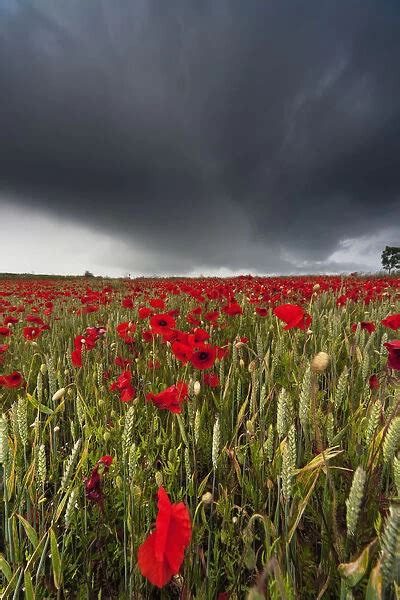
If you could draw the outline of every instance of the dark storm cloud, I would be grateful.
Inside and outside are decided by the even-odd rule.
[[[400,11],[393,1],[256,1],[134,0],[54,2],[9,0],[0,5],[0,190],[19,205],[40,209],[106,232],[142,250],[144,271],[178,271],[216,267],[268,271],[321,269],[342,240],[386,230],[400,222],[400,72]],[[136,260],[127,251],[118,259],[123,269]]]

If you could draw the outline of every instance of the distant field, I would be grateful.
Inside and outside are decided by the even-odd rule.
[[[225,600],[299,598],[399,598],[400,486],[400,277],[304,277],[104,280],[100,278],[4,277],[0,277],[0,592],[4,598],[49,599],[167,598]]]

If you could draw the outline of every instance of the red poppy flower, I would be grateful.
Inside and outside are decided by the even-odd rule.
[[[286,323],[285,330],[288,330],[293,328],[297,328],[305,330],[310,325],[311,321],[311,316],[304,312],[303,308],[301,306],[290,304],[286,304],[275,307],[273,311],[274,315],[278,317],[281,320]]]
[[[111,384],[110,388],[112,391],[119,390],[120,394],[120,400],[123,402],[130,402],[135,396],[136,391],[131,383],[132,375],[130,371],[125,370],[121,374],[116,381]]]
[[[210,334],[205,330],[201,328],[197,328],[195,329],[194,329],[193,333],[188,335],[188,343],[192,345],[192,346],[196,346],[199,342],[200,343],[207,341],[210,337]]]
[[[230,350],[228,346],[224,347],[221,347],[217,345],[215,347],[217,359],[221,360],[229,354]]]
[[[138,311],[138,315],[141,320],[143,320],[150,316],[152,313],[151,309],[147,307],[140,307]]]
[[[226,314],[230,316],[234,316],[239,315],[243,313],[243,311],[241,307],[237,302],[233,302],[233,303],[227,305],[222,308],[222,311]]]
[[[395,331],[399,329],[400,329],[400,313],[390,315],[381,321],[381,322],[384,326],[389,328]]]
[[[359,322],[361,329],[368,331],[368,333],[373,333],[376,329],[376,325],[372,322],[368,322],[363,321]],[[357,329],[358,323],[355,323],[351,325],[351,329],[354,333]]]
[[[132,298],[128,297],[126,297],[122,299],[121,304],[122,307],[125,308],[129,309],[133,309],[134,306]]]
[[[117,327],[117,332],[120,337],[128,344],[133,343],[136,339],[131,335],[135,333],[136,329],[136,325],[133,323],[129,321],[130,322],[126,322],[120,323]]]
[[[174,413],[181,413],[182,409],[182,405],[188,394],[188,387],[186,383],[182,382],[178,382],[175,384],[157,394],[149,393],[146,395],[147,400],[151,401],[161,410],[168,410]]]
[[[6,326],[10,324],[14,324],[18,323],[19,319],[15,317],[11,316],[8,316],[4,318],[3,324]]]
[[[94,340],[92,336],[90,336],[86,337],[82,335],[79,335],[74,338],[74,348],[77,350],[81,350],[81,352],[84,347],[86,350],[90,350],[94,348],[96,340]]]
[[[108,471],[113,459],[110,455],[105,455],[99,459],[94,468],[89,478],[84,479],[85,489],[85,494],[87,499],[98,504],[102,510],[103,504],[104,496],[101,489],[102,479],[103,474]]]
[[[205,344],[197,345],[197,350],[192,354],[191,361],[192,365],[196,368],[202,370],[210,368],[213,366],[216,356],[216,351],[214,347],[210,345]]]
[[[9,327],[0,327],[0,336],[7,337],[11,335],[11,331]]]
[[[9,348],[9,344],[0,344],[0,354],[2,354],[6,352]]]
[[[134,387],[130,384],[129,383],[120,393],[120,400],[125,403],[132,401],[134,399],[136,391]]]
[[[23,382],[23,378],[20,372],[14,371],[14,372],[8,375],[6,375],[0,376],[0,385],[9,389],[14,388],[18,388],[22,386]]]
[[[83,367],[82,366],[82,350],[80,349],[75,349],[75,350],[71,352],[71,357],[72,365],[77,368]]]
[[[117,379],[117,388],[121,390],[122,389],[126,388],[131,382],[132,377],[132,373],[126,370],[121,373],[121,374]]]
[[[132,361],[128,359],[124,359],[121,357],[117,356],[114,361],[115,365],[116,365],[122,368],[122,369],[126,369],[126,367],[131,365],[132,363]]]
[[[379,382],[378,378],[376,374],[372,374],[369,378],[369,386],[371,390],[374,390],[379,389]]]
[[[162,334],[165,330],[174,328],[176,324],[175,319],[169,314],[166,313],[164,314],[153,315],[150,320],[150,325],[153,332]]]
[[[191,325],[195,326],[199,326],[201,323],[200,319],[196,316],[191,313],[190,312],[187,316],[186,321]]]
[[[29,315],[27,316],[26,317],[26,321],[32,323],[39,325],[44,325],[44,321],[39,316],[35,315]]]
[[[268,309],[264,307],[256,307],[256,312],[259,316],[266,317],[268,314]]]
[[[193,353],[192,347],[187,344],[180,342],[176,341],[171,344],[171,350],[175,357],[185,365],[191,358]]]
[[[148,330],[143,330],[142,333],[142,339],[144,342],[148,342],[152,341],[155,334],[155,332]]]
[[[204,376],[204,380],[205,384],[209,386],[211,388],[215,388],[219,386],[220,382],[218,375],[215,373],[209,373],[211,374],[206,373]]]
[[[157,299],[151,299],[150,302],[149,301],[151,307],[163,310],[165,309],[165,302],[161,299]]]
[[[158,491],[158,512],[155,531],[150,534],[138,550],[138,562],[141,573],[154,585],[160,588],[164,587],[179,570],[183,561],[185,548],[189,545],[191,537],[191,524],[189,511],[183,502],[172,504],[164,488],[160,487]]]
[[[388,357],[388,363],[387,363],[389,367],[395,370],[400,370],[400,340],[394,340],[383,345],[388,349],[389,354]]]
[[[26,340],[30,341],[34,340],[40,336],[41,332],[41,331],[40,327],[24,327],[23,330],[23,334]]]
[[[211,311],[204,314],[204,319],[207,321],[214,323],[218,320],[219,316],[219,312],[215,310],[216,311]]]

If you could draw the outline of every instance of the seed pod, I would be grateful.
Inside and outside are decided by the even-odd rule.
[[[329,355],[325,352],[321,351],[315,355],[311,362],[311,370],[316,373],[324,373],[328,367],[329,365],[330,359]]]
[[[211,492],[205,492],[202,496],[202,500],[203,504],[208,505],[212,503],[213,501],[213,496]]]
[[[53,403],[54,402],[57,402],[63,398],[65,394],[66,388],[63,387],[56,391],[52,398]]]

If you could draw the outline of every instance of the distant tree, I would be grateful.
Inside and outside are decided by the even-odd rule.
[[[94,277],[94,274],[88,270],[86,270],[84,274],[84,277]]]
[[[389,274],[394,270],[400,269],[400,247],[392,247],[386,246],[384,251],[383,251],[381,256],[383,269],[388,270]]]

